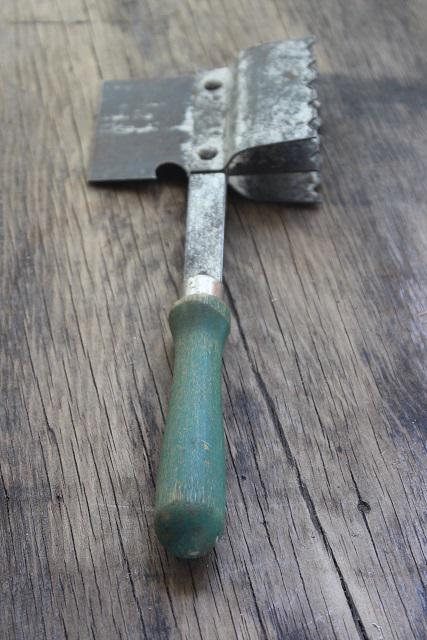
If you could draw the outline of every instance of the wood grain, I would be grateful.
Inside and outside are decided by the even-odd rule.
[[[0,10],[1,162],[0,449],[0,636],[5,639],[125,639],[153,638],[421,640],[427,638],[426,569],[426,357],[427,289],[426,70],[427,4],[421,0],[396,1],[225,0],[126,0],[4,0]],[[225,258],[225,285],[234,321],[224,355],[224,413],[228,454],[228,517],[226,534],[208,559],[185,563],[168,556],[156,541],[153,528],[154,483],[171,377],[172,345],[166,314],[177,296],[183,259],[185,189],[165,184],[118,190],[89,188],[86,179],[94,114],[101,80],[175,74],[228,63],[239,49],[258,42],[316,34],[323,119],[323,206],[314,209],[257,205],[232,196],[229,202]]]

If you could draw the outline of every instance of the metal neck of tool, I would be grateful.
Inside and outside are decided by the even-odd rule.
[[[189,189],[187,209],[186,235],[183,296],[195,294],[207,294],[222,298],[222,280],[227,178],[225,174],[221,172],[214,173],[201,173],[191,174],[189,180]]]

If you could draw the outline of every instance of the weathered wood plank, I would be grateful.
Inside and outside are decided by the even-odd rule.
[[[407,3],[327,0],[323,3],[234,0],[229,3],[71,0],[3,2],[0,48],[2,161],[0,175],[2,217],[0,474],[1,638],[317,638],[427,639],[426,590],[425,336],[427,319],[426,132],[426,5],[416,0]],[[318,210],[259,205],[230,197],[225,260],[226,295],[234,320],[224,359],[224,406],[228,455],[228,529],[215,552],[206,560],[190,563],[167,557],[152,533],[154,481],[171,377],[172,351],[166,312],[177,296],[182,264],[185,194],[179,185],[152,185],[131,191],[88,188],[85,178],[100,80],[191,72],[198,67],[227,64],[236,51],[257,42],[309,34],[317,35],[323,111],[324,203]]]

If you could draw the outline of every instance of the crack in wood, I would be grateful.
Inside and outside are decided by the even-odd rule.
[[[224,279],[223,285],[239,331],[240,337],[252,371],[265,402],[271,419],[281,443],[287,460],[290,466],[295,472],[299,489],[306,505],[313,525],[320,536],[324,546],[328,554],[331,559],[336,572],[351,613],[352,618],[358,631],[361,640],[370,640],[367,632],[349,588],[318,515],[312,498],[308,489],[303,479],[295,457],[292,452],[286,437],[279,417],[272,398],[261,375],[254,364],[235,303],[227,284]]]

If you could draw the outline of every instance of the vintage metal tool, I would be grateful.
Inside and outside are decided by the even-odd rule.
[[[140,81],[114,81],[104,83],[97,123],[94,153],[90,182],[152,180],[172,165],[184,169],[189,178],[183,295],[170,312],[170,325],[175,345],[173,383],[157,481],[155,527],[160,542],[178,557],[193,558],[203,555],[210,550],[223,530],[225,513],[225,472],[221,390],[221,357],[230,326],[230,312],[221,297],[226,190],[228,184],[248,198],[267,201],[311,203],[318,201],[319,153],[317,98],[312,85],[316,73],[313,67],[312,38],[259,45],[241,52],[231,67],[199,72],[192,76]]]

